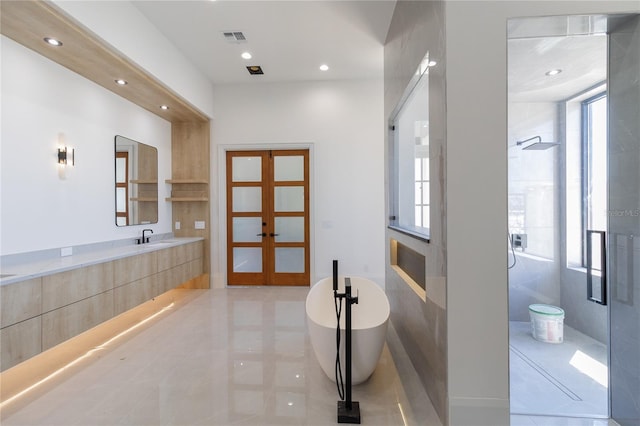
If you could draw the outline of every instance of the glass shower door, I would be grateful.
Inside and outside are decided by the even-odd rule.
[[[608,81],[609,95],[609,215],[610,347],[610,383],[611,417],[623,426],[640,425],[640,199],[640,15],[623,17],[617,22],[612,22],[609,40],[609,77]]]

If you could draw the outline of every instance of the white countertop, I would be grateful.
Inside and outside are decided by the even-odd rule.
[[[101,249],[90,252],[61,257],[57,257],[3,266],[1,271],[0,286],[52,274],[80,268],[92,265],[168,248],[203,240],[201,237],[187,237],[177,238],[173,237],[139,245],[135,244]]]

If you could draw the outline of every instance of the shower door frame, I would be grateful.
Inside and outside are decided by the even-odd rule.
[[[559,263],[560,271],[560,279],[564,274],[562,268],[574,269],[567,266],[566,249],[566,245],[569,242],[563,243],[566,237],[566,235],[561,234],[567,232],[565,228],[560,224],[567,220],[566,213],[566,201],[559,201],[558,210],[558,216],[555,220],[555,227],[557,227],[557,231],[555,233],[554,239],[556,239],[556,248],[561,251],[555,253],[555,261]],[[561,145],[560,147],[564,150],[558,153],[557,161],[560,166],[556,170],[557,176],[554,184],[558,187],[556,197],[565,198],[566,196],[565,192],[567,187],[565,174],[566,159],[564,149],[566,147]],[[608,320],[609,312],[609,307],[607,306],[603,308],[607,311],[602,312],[603,316],[599,318],[607,323],[600,323],[602,327],[606,328],[606,336],[605,340],[601,342],[606,346],[607,356],[606,364],[608,369],[610,368],[611,360],[609,353],[610,343],[609,345],[610,325]],[[611,406],[610,402],[611,394],[609,389],[607,389],[605,397],[603,391],[603,397],[608,399],[602,401],[604,412],[599,415],[606,416],[611,416]],[[566,415],[574,415],[572,414],[561,414],[557,413],[553,414],[550,412],[532,412],[528,410],[522,412],[519,411],[512,414],[537,415],[557,416]],[[583,290],[584,298],[585,300],[589,300],[587,292],[586,281],[586,274],[585,277],[585,282]],[[601,304],[606,304],[607,297],[605,296],[593,301]],[[586,250],[583,248],[581,259],[582,263],[585,260],[586,256],[585,257]],[[581,206],[582,211],[581,215],[584,215],[585,205]],[[567,138],[562,138],[563,145],[567,143]],[[603,265],[602,269],[604,274],[606,269],[606,265]],[[585,416],[592,415],[597,415],[594,413],[590,413],[592,414],[585,413]],[[586,238],[583,237],[582,243],[586,243]],[[562,120],[560,126],[567,124]],[[510,141],[506,145],[508,146],[514,142]],[[607,62],[610,54],[607,52]],[[594,86],[588,90],[592,90],[597,86]],[[572,284],[570,281],[564,284]],[[511,285],[509,288],[509,292],[511,292]],[[605,94],[608,95],[608,89]],[[604,405],[606,402],[606,410]],[[607,236],[608,234],[608,227],[607,229]]]

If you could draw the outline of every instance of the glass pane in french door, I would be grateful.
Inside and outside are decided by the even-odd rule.
[[[233,250],[233,272],[246,272],[257,273],[263,271],[262,264],[262,249],[259,247],[256,248],[252,247],[235,247]]]
[[[233,157],[232,162],[232,182],[260,182],[262,179],[262,158],[259,156],[244,156],[240,157]]]
[[[276,248],[275,253],[275,273],[305,273],[305,252],[304,248]]]
[[[298,155],[293,156],[274,156],[274,181],[278,182],[285,181],[304,181],[304,156]]]
[[[258,243],[262,241],[262,217],[234,217],[233,219],[232,234],[232,240],[234,243],[239,242],[251,242]]]
[[[262,187],[234,187],[232,197],[233,200],[232,205],[232,210],[234,213],[245,212],[262,212]]]
[[[304,217],[275,217],[275,233],[276,235],[275,242],[304,242],[305,236],[304,232],[305,230],[305,222]]]
[[[275,212],[302,212],[305,210],[304,197],[304,187],[300,186],[278,186],[274,188]]]

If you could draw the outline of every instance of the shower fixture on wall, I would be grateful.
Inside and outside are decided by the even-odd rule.
[[[538,141],[533,143],[527,146],[523,147],[523,150],[545,150],[554,147],[560,144],[556,142],[542,142],[542,138],[539,136],[535,136],[521,141],[517,141],[516,146],[520,146],[530,141],[536,140]]]

